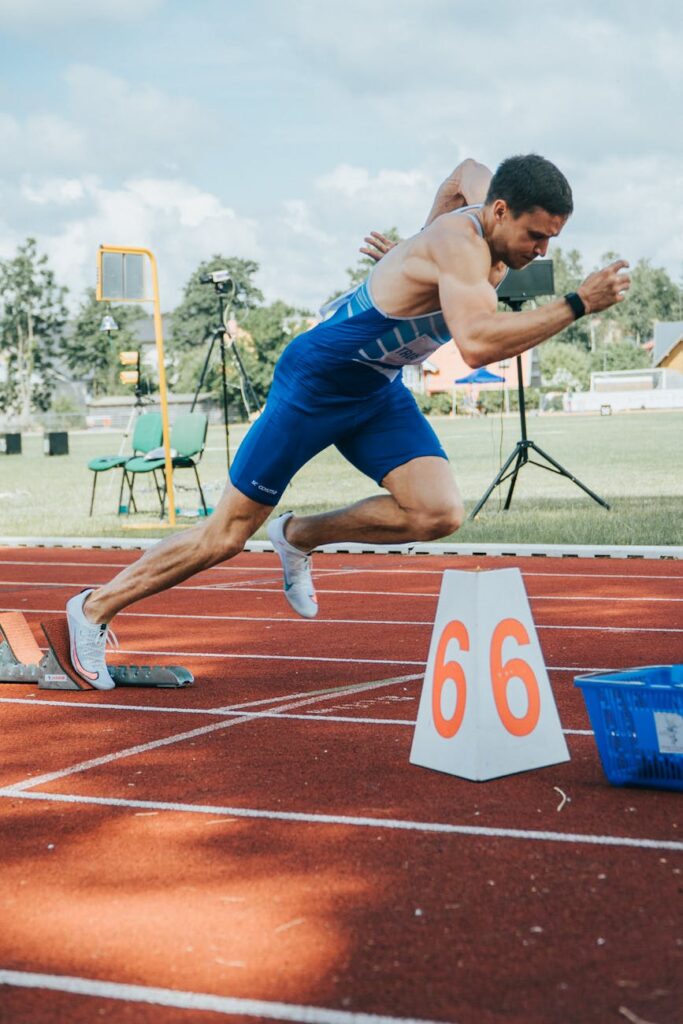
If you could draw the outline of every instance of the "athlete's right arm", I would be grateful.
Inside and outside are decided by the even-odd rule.
[[[558,333],[574,321],[574,313],[565,299],[561,298],[533,310],[517,312],[497,312],[497,294],[488,281],[491,266],[488,248],[482,240],[455,233],[440,222],[431,229],[430,254],[436,265],[441,308],[455,343],[469,367],[476,368],[517,355]],[[620,260],[589,276],[579,290],[588,312],[597,312],[623,300],[630,279],[619,272],[627,265],[626,261]]]

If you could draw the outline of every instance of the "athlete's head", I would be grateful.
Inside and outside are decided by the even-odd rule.
[[[497,257],[511,267],[518,269],[546,253],[549,239],[559,233],[573,210],[573,204],[571,188],[565,177],[554,164],[537,154],[509,157],[499,166],[491,180],[485,203],[490,229],[490,241]]]

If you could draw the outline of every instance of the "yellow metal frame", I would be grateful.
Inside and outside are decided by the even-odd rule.
[[[169,504],[169,526],[175,526],[176,522],[172,459],[170,445],[170,433],[168,415],[168,400],[165,369],[162,322],[160,309],[157,264],[154,254],[150,250],[143,248],[101,245],[98,250],[96,295],[97,301],[136,302],[152,302],[154,311],[154,327],[158,364],[160,401],[162,418],[163,442],[165,461],[167,499]],[[151,267],[153,298],[133,299],[125,299],[103,296],[102,291],[102,256],[106,253],[140,255],[148,257]]]

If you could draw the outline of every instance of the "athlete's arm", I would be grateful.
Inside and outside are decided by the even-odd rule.
[[[439,187],[425,225],[429,225],[439,216],[465,206],[483,203],[485,199],[492,176],[490,169],[484,165],[472,159],[468,158],[457,166]]]
[[[438,269],[438,283],[441,308],[453,338],[466,363],[474,368],[515,356],[549,338],[574,322],[574,314],[564,297],[533,310],[516,312],[497,312],[497,294],[489,283],[490,259],[487,246],[479,240],[453,234],[439,225],[434,228],[435,236],[429,247]],[[619,272],[629,264],[622,259],[587,277],[578,290],[588,313],[598,312],[623,300],[631,280]]]
[[[437,217],[465,206],[481,203],[485,200],[492,174],[489,168],[472,159],[468,158],[456,167],[438,188],[431,210],[425,223],[425,227],[431,224]],[[379,232],[373,231],[364,238],[365,246],[360,247],[359,251],[377,262],[392,248],[397,244]]]

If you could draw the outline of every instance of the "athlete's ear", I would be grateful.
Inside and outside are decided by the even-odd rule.
[[[506,215],[511,213],[510,209],[507,203],[504,199],[496,199],[492,205],[492,210],[495,222],[501,223],[506,217]]]

